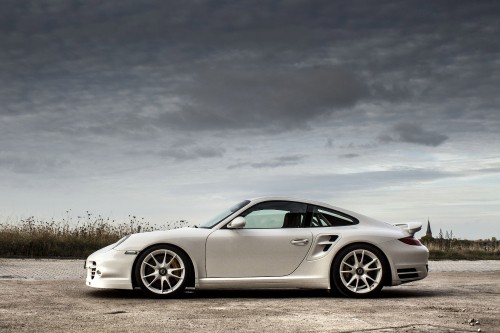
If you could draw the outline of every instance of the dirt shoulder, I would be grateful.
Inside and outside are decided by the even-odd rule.
[[[86,287],[82,280],[37,281],[33,280],[0,280],[0,332],[65,332],[69,331],[88,332],[194,332],[198,331],[213,332],[367,332],[477,332],[478,328],[485,332],[500,332],[500,272],[479,273],[458,273],[431,273],[425,280],[402,286],[384,289],[380,298],[358,300],[345,298],[322,291],[226,291],[186,293],[183,298],[172,300],[157,300],[144,298],[140,292],[96,290]],[[464,322],[471,317],[480,320],[480,325],[472,327]]]

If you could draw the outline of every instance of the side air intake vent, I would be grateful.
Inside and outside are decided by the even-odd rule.
[[[338,240],[340,238],[339,235],[323,234],[324,235],[319,235],[314,243],[314,248],[313,248],[311,253],[308,258],[308,260],[315,260],[320,258],[326,255],[329,251],[335,244]]]
[[[418,278],[418,274],[416,269],[414,268],[406,268],[404,269],[398,269],[397,272],[400,279],[409,279]]]

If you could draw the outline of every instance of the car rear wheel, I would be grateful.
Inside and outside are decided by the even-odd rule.
[[[181,251],[173,246],[165,245],[158,245],[145,250],[139,257],[135,269],[135,274],[136,280],[142,291],[148,295],[153,297],[168,298],[174,297],[183,292],[188,280],[189,274],[191,274],[187,256]]]
[[[373,246],[366,244],[354,244],[345,248],[338,253],[335,259],[332,269],[332,278],[338,290],[347,297],[372,297],[380,292],[383,286],[384,276],[388,267],[386,263],[385,258],[381,251]]]

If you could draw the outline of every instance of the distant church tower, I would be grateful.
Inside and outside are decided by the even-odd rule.
[[[433,238],[431,228],[429,218],[428,221],[426,233],[425,237],[428,239],[432,239]]]

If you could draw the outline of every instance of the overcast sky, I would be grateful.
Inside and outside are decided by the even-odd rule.
[[[281,195],[313,199],[346,208],[389,222],[430,220],[435,233],[451,229],[457,237],[473,239],[500,235],[500,1],[262,1],[34,0],[30,1],[0,0],[0,216],[3,221],[31,216],[60,219],[69,208],[74,217],[88,211],[121,220],[132,214],[157,223],[181,219],[199,224],[239,200],[264,195]]]

